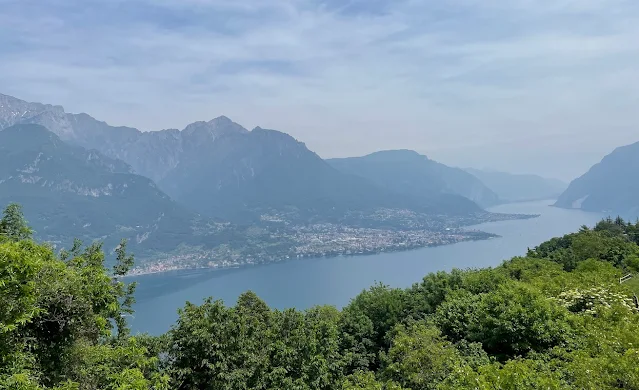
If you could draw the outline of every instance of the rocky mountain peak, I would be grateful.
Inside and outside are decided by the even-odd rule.
[[[236,123],[231,120],[231,119],[225,116],[221,116],[214,118],[207,122],[209,124],[215,126],[230,126]]]
[[[393,162],[412,162],[420,160],[429,160],[427,156],[420,154],[414,150],[402,149],[396,150],[387,150],[375,152],[365,157],[378,161]]]
[[[11,96],[0,94],[0,129],[8,127],[19,123],[38,124],[44,126],[52,131],[62,138],[67,139],[73,138],[74,133],[73,127],[69,121],[62,106],[27,102]]]
[[[189,124],[182,132],[184,137],[189,137],[193,136],[198,137],[208,137],[215,138],[225,134],[234,133],[248,133],[248,130],[225,116],[220,116],[207,122],[203,121],[199,121]]]

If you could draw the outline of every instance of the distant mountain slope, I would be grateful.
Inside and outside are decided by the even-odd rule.
[[[409,208],[428,213],[440,212],[454,214],[480,211],[472,202],[455,197],[433,197],[418,199],[383,189],[363,178],[342,173],[335,169],[292,137],[279,131],[262,129],[258,127],[250,132],[229,134],[196,153],[189,154],[160,184],[173,196],[185,204],[198,204],[202,212],[234,219],[238,210],[248,213],[272,210],[296,210],[302,219],[311,218],[315,216],[336,217],[353,210],[371,210],[377,208]]]
[[[610,212],[632,217],[639,216],[639,142],[618,148],[604,158],[601,162],[593,166],[587,173],[571,182],[566,191],[560,196],[555,205],[559,207],[570,208],[576,208],[590,211],[605,212]]]
[[[188,243],[193,235],[192,223],[198,216],[178,206],[149,179],[132,173],[130,167],[123,162],[106,157],[95,151],[90,151],[64,143],[60,138],[40,125],[23,124],[13,126],[0,131],[0,206],[16,201],[23,204],[27,217],[40,238],[67,246],[75,237],[89,242],[99,237],[111,248],[122,238],[129,238],[133,247],[142,253],[144,248],[155,251],[172,250],[181,243]]]
[[[568,185],[560,180],[544,178],[540,176],[527,174],[513,174],[504,172],[490,171],[469,168],[465,170],[479,179],[489,188],[498,195],[501,200],[513,202],[532,200],[555,199],[566,189]]]
[[[415,197],[433,196],[435,194],[454,194],[463,196],[484,207],[492,206],[500,202],[498,196],[474,176],[460,169],[449,167],[410,150],[394,150],[378,152],[362,157],[331,159],[327,162],[340,171],[366,178],[387,189]]]
[[[113,127],[86,114],[67,114],[74,132],[69,141],[87,148],[94,148],[111,157],[121,159],[131,165],[137,173],[148,177],[157,182],[165,178],[182,160],[213,142],[219,137],[232,133],[248,133],[246,129],[225,117],[219,117],[207,122],[196,122],[189,125],[182,131],[174,129],[146,132],[142,132],[136,129],[127,127]]]
[[[0,94],[0,129],[5,128],[20,123],[35,123],[40,124],[49,129],[55,129],[54,133],[63,138],[72,136],[73,131],[72,127],[67,118],[67,114],[64,111],[63,107],[50,105],[46,104],[26,102],[7,95]]]
[[[407,192],[403,194],[379,186],[364,178],[348,175],[333,168],[298,141],[284,133],[258,128],[250,132],[226,117],[220,117],[207,122],[196,122],[179,131],[174,129],[151,132],[143,132],[129,127],[112,127],[85,114],[66,114],[61,107],[30,103],[5,95],[0,95],[0,125],[19,123],[37,123],[46,126],[65,141],[90,149],[96,149],[107,156],[125,161],[137,173],[152,179],[175,200],[199,213],[244,222],[255,220],[265,213],[285,213],[301,221],[330,219],[350,211],[370,210],[379,208],[410,209],[423,213],[461,215],[480,211],[476,204],[453,194],[460,193],[491,205],[480,182],[470,183],[466,178],[471,176],[461,171],[447,177],[447,186],[456,190],[414,194]]]
[[[100,151],[104,155],[127,162],[135,172],[158,182],[177,166],[182,157],[206,146],[220,136],[231,133],[248,133],[246,129],[225,117],[220,117],[207,122],[194,122],[181,131],[174,129],[146,132],[130,127],[113,127],[84,113],[78,114],[66,113],[62,107],[28,102],[6,95],[0,94],[0,129],[16,124],[25,123],[40,124],[59,136],[65,142]]]

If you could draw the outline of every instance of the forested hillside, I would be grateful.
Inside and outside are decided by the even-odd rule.
[[[639,276],[620,284],[620,277],[639,272],[639,224],[629,224],[621,219],[601,221],[597,226],[551,240],[495,268],[444,272],[429,275],[406,290],[377,285],[357,296],[342,310],[323,305],[304,311],[271,309],[252,292],[244,293],[233,307],[211,298],[200,304],[186,303],[171,331],[159,337],[129,334],[126,324],[136,287],[121,278],[134,263],[124,243],[119,247],[117,266],[107,270],[100,245],[76,246],[57,254],[48,246],[35,242],[17,204],[6,208],[0,224],[0,389],[302,389],[639,389],[639,316],[636,299]]]

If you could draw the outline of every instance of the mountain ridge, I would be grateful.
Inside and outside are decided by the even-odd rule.
[[[554,206],[565,208],[573,208],[597,212],[612,212],[631,217],[639,217],[639,201],[636,196],[639,192],[639,142],[628,145],[617,147],[599,162],[591,167],[586,173],[572,181],[566,190],[561,195]]]
[[[131,167],[122,161],[109,158],[96,151],[69,144],[42,126],[33,124],[19,124],[0,130],[0,204],[20,203],[38,239],[49,242],[56,247],[69,248],[76,238],[88,243],[95,241],[103,243],[107,252],[111,254],[122,239],[128,239],[130,249],[135,252],[141,268],[158,270],[179,269],[208,266],[219,267],[229,262],[271,261],[275,258],[284,257],[296,248],[290,233],[267,230],[258,226],[232,225],[225,221],[204,217],[176,202],[160,189],[151,179],[131,172]]]
[[[130,127],[113,127],[86,114],[68,114],[59,106],[26,103],[3,95],[0,101],[0,203],[21,202],[40,239],[64,246],[70,245],[73,238],[101,242],[112,251],[121,238],[128,239],[142,263],[136,272],[155,272],[193,268],[223,268],[279,261],[290,258],[402,250],[493,237],[487,233],[462,230],[463,226],[498,220],[533,217],[524,215],[500,215],[486,212],[471,200],[453,193],[432,192],[415,195],[385,188],[366,178],[339,171],[289,134],[259,127],[250,131],[226,117],[192,123],[183,130],[171,129],[146,133]]]
[[[158,182],[177,164],[182,153],[188,153],[189,149],[201,142],[232,132],[247,132],[249,131],[223,115],[207,121],[198,121],[188,124],[183,130],[169,129],[154,131],[142,131],[133,127],[121,126],[112,126],[85,113],[74,114],[65,112],[63,106],[29,102],[7,95],[0,94],[0,130],[13,124],[24,123],[40,124],[59,136],[62,140],[89,149],[95,149],[107,156],[125,161],[132,166],[135,172]]]
[[[380,151],[359,157],[330,159],[326,161],[338,170],[366,178],[385,188],[395,190],[416,197],[421,197],[436,194],[452,194],[462,196],[484,207],[489,207],[500,203],[498,196],[478,179],[465,171],[442,164],[412,150],[402,149],[394,150]]]
[[[392,208],[409,208],[428,212],[430,204],[389,192],[362,178],[340,172],[307,148],[303,142],[298,141],[288,134],[275,130],[257,127],[250,132],[230,135],[220,139],[202,155],[189,155],[190,159],[181,162],[163,184],[169,194],[186,204],[204,204],[203,195],[217,200],[207,204],[216,209],[200,209],[203,213],[233,219],[232,215],[219,213],[225,210],[236,210],[242,203],[247,211],[254,209],[282,209],[297,208],[303,220],[302,215],[315,212],[334,218],[350,210],[370,210],[381,207]],[[459,199],[458,206],[462,212],[481,211],[471,202]],[[190,174],[194,179],[185,180]]]
[[[23,111],[21,116],[5,116],[4,124],[11,120],[41,124],[60,136],[64,141],[90,149],[96,149],[106,156],[124,161],[137,173],[154,181],[174,199],[200,213],[215,217],[228,218],[238,217],[242,221],[259,219],[264,212],[293,210],[301,219],[314,215],[331,214],[331,218],[351,208],[359,211],[376,208],[409,209],[438,214],[452,214],[469,213],[481,211],[476,205],[456,196],[454,192],[415,196],[389,191],[364,178],[346,174],[333,168],[299,141],[285,133],[256,127],[251,132],[225,116],[189,124],[181,131],[173,129],[145,132],[129,127],[113,127],[86,114],[66,114],[60,105],[54,112],[47,112],[48,107],[37,103],[30,103],[11,98],[18,112]],[[230,212],[238,209],[237,216]]]
[[[134,174],[126,163],[104,156],[98,152],[66,144],[56,135],[40,125],[30,124],[18,124],[0,131],[0,203],[5,204],[16,201],[23,203],[28,216],[41,237],[60,244],[71,244],[62,238],[61,231],[65,231],[64,236],[75,237],[89,241],[101,237],[107,245],[114,246],[121,237],[131,238],[134,246],[150,239],[158,248],[164,248],[173,229],[160,229],[158,224],[167,223],[187,234],[191,233],[191,221],[198,216],[177,205],[148,178]]]
[[[551,179],[532,174],[515,174],[491,170],[483,170],[470,168],[463,169],[478,178],[489,188],[493,191],[505,202],[516,202],[551,199],[557,199],[562,192],[568,187],[568,184],[556,179]]]

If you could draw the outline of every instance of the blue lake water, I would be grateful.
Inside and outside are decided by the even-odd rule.
[[[212,296],[232,306],[241,292],[253,290],[272,307],[281,309],[291,307],[302,309],[321,304],[344,306],[353,297],[376,282],[381,282],[396,287],[408,287],[430,272],[455,268],[476,268],[499,265],[503,260],[519,255],[524,255],[528,247],[533,247],[550,238],[578,230],[581,225],[593,225],[602,218],[602,214],[560,209],[548,206],[554,202],[549,200],[501,205],[489,210],[496,212],[511,213],[542,214],[539,218],[488,223],[472,227],[488,232],[498,234],[500,238],[427,248],[404,252],[387,253],[365,256],[305,259],[231,270],[145,275],[133,278],[138,282],[136,312],[131,321],[133,332],[146,332],[157,334],[167,331],[177,318],[177,310],[187,301],[200,304],[204,298]]]

